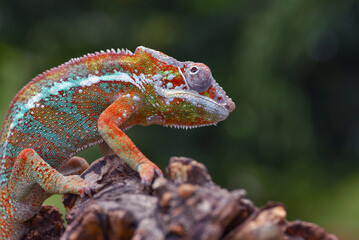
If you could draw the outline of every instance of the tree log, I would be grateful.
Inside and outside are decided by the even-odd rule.
[[[67,210],[66,219],[69,224],[61,238],[63,240],[122,239],[211,239],[279,240],[334,240],[338,238],[334,235],[326,233],[322,228],[314,224],[300,221],[290,222],[286,220],[286,211],[284,205],[277,203],[269,203],[264,207],[260,209],[254,206],[252,202],[246,198],[246,191],[242,189],[231,191],[224,189],[213,183],[205,166],[190,158],[178,157],[172,157],[166,170],[167,178],[159,178],[154,181],[151,189],[142,189],[139,175],[114,154],[96,160],[81,176],[97,190],[92,197],[82,198],[69,194],[64,197],[64,203]],[[60,219],[56,224],[52,223],[54,230],[49,233],[48,224],[39,224],[39,219],[48,223],[46,211],[43,211],[28,223],[31,228],[26,239],[35,239],[34,235],[44,234],[42,239],[59,239],[62,233]],[[54,236],[56,227],[58,235]]]

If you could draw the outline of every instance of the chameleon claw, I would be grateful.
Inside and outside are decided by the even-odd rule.
[[[140,174],[141,178],[141,189],[146,192],[150,192],[151,190],[151,185],[153,184],[154,180],[154,179],[163,177],[163,173],[162,172],[156,165],[151,162],[144,164],[141,168]]]
[[[148,186],[150,186],[152,182],[149,177],[142,177],[141,180],[141,185]]]
[[[81,198],[84,198],[85,196],[89,196],[87,197],[92,198],[94,190],[92,186],[85,186],[83,189],[82,193],[80,195]]]
[[[141,179],[141,190],[148,193],[151,192],[151,187],[152,181],[150,181],[150,179],[146,177],[142,178]]]
[[[156,172],[157,177],[161,178],[165,177],[164,176],[162,172],[160,169],[155,169],[155,174]]]
[[[141,183],[145,185],[151,185],[154,179],[158,177],[163,177],[163,174],[161,170],[153,163],[149,161],[141,165],[139,172],[141,177]]]
[[[78,195],[82,198],[86,196],[92,197],[92,193],[94,192],[94,187],[88,184],[84,179],[77,175],[71,175],[69,176],[64,176],[64,179],[62,188],[60,191],[60,193],[70,193]]]

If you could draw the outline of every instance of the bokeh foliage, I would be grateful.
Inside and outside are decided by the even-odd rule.
[[[246,188],[250,197],[258,205],[262,205],[268,200],[283,201],[288,209],[290,219],[297,218],[316,222],[345,239],[354,239],[358,235],[359,213],[359,161],[359,72],[358,67],[359,57],[359,4],[352,0],[318,0],[236,1],[232,0],[164,1],[116,1],[112,0],[98,1],[18,1],[2,0],[0,6],[0,118],[4,119],[7,107],[16,92],[33,77],[45,70],[86,53],[112,48],[123,47],[134,50],[139,44],[165,52],[179,60],[190,60],[203,62],[210,66],[216,79],[237,104],[237,108],[228,119],[217,126],[186,131],[167,129],[157,126],[132,128],[128,133],[139,148],[163,169],[171,155],[183,155],[192,157],[206,164],[215,181],[229,188]],[[96,147],[81,154],[90,161],[101,155]]]

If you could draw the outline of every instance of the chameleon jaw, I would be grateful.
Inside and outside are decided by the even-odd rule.
[[[208,97],[201,95],[194,91],[174,90],[160,89],[162,90],[158,92],[161,96],[165,97],[166,101],[171,101],[175,98],[178,98],[183,99],[190,102],[191,104],[195,106],[199,106],[203,107],[205,111],[213,114],[217,116],[219,120],[215,122],[217,122],[222,121],[227,118],[230,112],[225,106],[225,104],[221,104]]]
[[[218,124],[214,123],[210,123],[212,124],[207,124],[191,125],[164,125],[162,126],[167,127],[181,129],[186,129],[184,130],[192,129],[200,127],[212,126],[216,126]]]

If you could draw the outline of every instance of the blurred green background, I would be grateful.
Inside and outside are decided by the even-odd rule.
[[[72,1],[65,0],[49,1],[1,0],[0,5],[0,117],[2,122],[10,101],[21,87],[38,74],[70,59],[91,52],[113,48],[127,48],[134,51],[137,46],[142,45],[159,50],[182,61],[189,60],[207,63],[215,78],[238,106],[228,119],[217,126],[184,131],[155,126],[134,128],[127,132],[142,152],[164,170],[170,156],[188,156],[206,164],[215,182],[230,189],[247,188],[249,198],[260,206],[271,200],[283,202],[288,210],[288,218],[315,222],[344,239],[356,239],[359,234],[359,23],[359,5],[357,1],[312,0],[242,1],[226,0],[138,1],[134,0]],[[102,155],[96,147],[81,154],[91,162]]]

